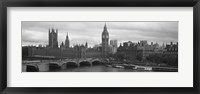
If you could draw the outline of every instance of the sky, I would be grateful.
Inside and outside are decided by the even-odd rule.
[[[151,42],[162,44],[165,43],[176,42],[178,42],[178,23],[179,22],[175,21],[145,22],[93,22],[53,22],[27,21],[23,21],[21,22],[22,26],[22,44],[23,46],[34,45],[48,45],[48,32],[49,28],[53,28],[58,29],[58,45],[60,45],[62,41],[64,42],[66,38],[67,33],[68,33],[70,42],[70,46],[72,46],[78,44],[84,44],[87,42],[89,47],[93,47],[93,46],[101,43],[101,35],[103,31],[103,28],[105,24],[106,23],[109,34],[109,40],[116,40],[118,41],[118,45],[121,43],[129,41],[136,42],[137,42],[141,40],[147,40],[149,44]]]

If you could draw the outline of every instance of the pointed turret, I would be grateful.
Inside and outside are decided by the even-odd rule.
[[[68,31],[67,33],[65,43],[65,47],[68,48],[70,47],[69,36],[68,35]]]
[[[87,49],[88,47],[88,43],[86,41],[85,46]]]

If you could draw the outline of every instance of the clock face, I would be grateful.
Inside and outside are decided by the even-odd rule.
[[[106,38],[109,38],[108,34],[107,36],[106,34]]]
[[[109,36],[107,35],[103,35],[102,38],[109,38]]]

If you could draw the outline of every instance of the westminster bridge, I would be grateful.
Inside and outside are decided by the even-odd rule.
[[[65,69],[71,67],[78,67],[76,68],[83,66],[90,66],[97,65],[101,64],[106,63],[105,60],[96,58],[97,59],[89,58],[80,58],[78,59],[71,59],[55,60],[42,60],[26,61],[22,61],[22,72],[34,71],[38,71],[43,72],[50,71],[51,69],[62,68],[60,69]]]
[[[46,72],[51,71],[56,69],[67,70],[71,68],[79,68],[77,69],[83,68],[85,68],[81,66],[90,66],[90,68],[94,67],[95,68],[95,65],[104,65],[104,64],[108,65],[112,65],[108,60],[96,58],[97,59],[91,58],[81,58],[77,59],[72,59],[54,60],[40,60],[26,61],[22,61],[22,72]],[[130,71],[136,71],[134,70],[141,71],[145,70],[150,71],[160,71],[177,72],[178,70],[178,68],[163,67],[157,66],[146,66],[131,64],[126,64],[120,65],[119,63],[117,64],[115,63],[114,65],[116,64],[116,66],[112,66],[112,67],[119,68],[121,72],[121,68],[126,69],[134,69]],[[106,68],[106,70],[108,70],[112,69],[111,67]],[[109,69],[107,68],[111,68]],[[95,70],[97,69],[93,69]]]

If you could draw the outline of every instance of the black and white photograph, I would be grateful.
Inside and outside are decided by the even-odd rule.
[[[21,40],[22,50],[22,72],[178,72],[178,21],[21,21],[21,32],[22,36]]]

